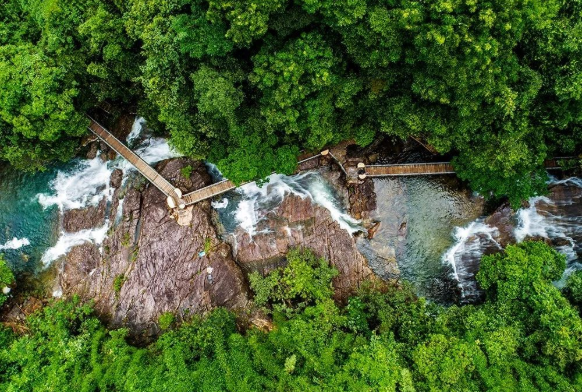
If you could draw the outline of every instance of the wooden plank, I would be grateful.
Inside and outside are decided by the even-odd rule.
[[[381,165],[367,165],[365,169],[366,171],[366,175],[370,177],[397,176],[420,175],[427,175],[450,174],[454,173],[454,169],[450,163],[442,162],[438,163],[427,163],[405,164]]]
[[[135,153],[122,143],[96,121],[90,117],[91,122],[88,128],[99,137],[117,153],[130,162],[141,174],[166,195],[172,197],[179,204],[180,202],[174,190],[174,186],[161,176],[149,165]]]

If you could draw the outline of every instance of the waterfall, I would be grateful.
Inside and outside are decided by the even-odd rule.
[[[146,121],[145,119],[141,117],[137,117],[134,122],[130,132],[127,137],[126,140],[128,146],[132,146],[133,142],[139,137],[145,125]]]
[[[111,162],[105,161],[98,155],[95,159],[79,159],[72,167],[58,171],[56,177],[50,184],[51,192],[38,194],[36,198],[45,209],[56,205],[61,212],[98,205],[105,197],[107,204],[111,203],[114,192],[110,185],[110,176],[115,169],[121,169],[123,173],[123,183],[125,183],[131,172],[135,171],[131,164],[119,156]],[[48,266],[52,262],[64,255],[73,247],[88,242],[98,245],[102,243],[110,226],[110,222],[106,219],[101,227],[71,233],[61,232],[56,243],[44,252],[41,259],[44,266]],[[135,152],[150,165],[169,158],[180,156],[178,152],[171,148],[164,138],[151,138],[140,140]],[[137,140],[141,135],[145,122],[143,118],[139,117],[134,122],[131,134],[127,137],[128,143]],[[122,210],[123,200],[119,200],[115,221],[120,221]]]
[[[284,199],[286,195],[294,195],[304,199],[308,198],[315,204],[325,208],[329,211],[333,219],[338,222],[341,227],[352,234],[359,231],[363,231],[359,221],[353,218],[345,211],[334,190],[321,175],[312,171],[290,176],[275,174],[268,177],[268,181],[260,187],[255,183],[248,183],[237,189],[220,201],[211,204],[220,214],[224,226],[231,234],[237,226],[244,230],[252,237],[258,233],[258,225],[270,211],[276,208]]]
[[[455,243],[443,256],[443,262],[451,266],[454,277],[461,291],[461,302],[468,302],[477,298],[479,294],[475,278],[479,266],[478,262],[482,255],[493,251],[502,249],[497,240],[499,233],[497,228],[489,226],[482,219],[478,219],[463,227],[456,227],[454,231],[453,236]]]
[[[580,254],[582,245],[581,240],[582,223],[581,210],[574,208],[581,204],[581,192],[577,196],[552,199],[552,195],[532,197],[528,201],[528,206],[517,211],[515,215],[516,223],[512,230],[513,237],[518,244],[528,238],[543,238],[551,240],[556,250],[564,254],[567,259],[567,267],[564,278],[573,270],[581,268]],[[483,217],[463,227],[456,227],[453,236],[455,242],[443,256],[443,262],[449,265],[452,269],[453,276],[462,291],[462,301],[475,298],[478,294],[475,279],[475,274],[478,270],[481,256],[502,248],[498,242],[499,232],[497,228],[489,226],[485,222]],[[559,180],[551,176],[548,182],[550,189],[556,186],[582,188],[582,180],[575,177]],[[563,285],[561,280],[558,285]]]

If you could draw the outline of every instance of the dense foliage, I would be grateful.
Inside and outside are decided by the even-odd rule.
[[[186,155],[214,160],[227,177],[237,182],[262,177],[274,171],[288,173],[293,170],[299,149],[316,149],[351,137],[364,146],[378,134],[423,137],[440,152],[454,152],[458,174],[483,194],[508,195],[514,204],[544,189],[543,159],[556,154],[572,155],[581,144],[581,2],[576,0],[521,1],[517,0],[450,0],[438,2],[365,0],[345,1],[286,0],[240,1],[212,0],[141,0],[119,1],[93,0],[6,0],[0,12],[0,145],[0,157],[22,168],[42,168],[50,159],[68,159],[73,153],[76,138],[85,132],[84,110],[98,106],[118,107],[138,103],[140,112],[152,123],[169,131],[174,144]]]
[[[221,308],[165,333],[147,348],[136,348],[126,343],[126,330],[107,331],[93,315],[91,308],[75,300],[59,301],[28,319],[29,333],[17,337],[4,328],[0,335],[0,391],[7,391],[269,391],[535,391],[539,390],[576,391],[581,390],[581,320],[578,313],[551,283],[551,279],[558,279],[564,267],[563,257],[544,244],[531,242],[507,248],[504,254],[484,258],[479,277],[480,284],[487,290],[488,298],[483,305],[443,308],[416,297],[408,287],[369,287],[342,307],[331,300],[331,269],[309,253],[293,252],[288,266],[264,278],[255,276],[256,299],[273,317],[275,325],[268,333],[253,328],[239,334],[233,315]],[[272,285],[275,280],[283,284],[282,290]]]
[[[5,287],[9,287],[15,283],[15,278],[13,273],[2,254],[0,254],[0,306],[4,304],[8,298],[8,294],[4,294],[3,290]]]

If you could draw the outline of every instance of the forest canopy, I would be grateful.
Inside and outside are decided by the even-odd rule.
[[[237,182],[261,178],[274,171],[290,174],[300,149],[317,149],[352,137],[360,145],[368,144],[378,135],[422,137],[440,152],[453,154],[458,175],[483,194],[508,195],[514,203],[543,190],[545,157],[574,154],[581,146],[581,2],[576,0],[401,1],[363,0],[294,0],[233,1],[145,0],[116,1],[96,0],[6,0],[0,14],[0,157],[23,169],[43,169],[51,160],[72,158],[87,123],[83,113],[95,107],[135,108],[155,127],[170,133],[172,143],[187,156],[215,161],[226,176]]]

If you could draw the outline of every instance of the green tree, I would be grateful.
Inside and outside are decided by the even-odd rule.
[[[283,312],[289,315],[302,310],[311,304],[318,303],[331,297],[333,293],[332,280],[338,273],[336,269],[332,268],[324,258],[317,258],[310,250],[292,249],[286,254],[287,266],[270,272],[266,277],[262,277],[257,271],[249,275],[251,287],[255,294],[255,303],[259,306],[270,306],[274,311]]]
[[[582,309],[582,270],[578,270],[573,272],[569,276],[567,280],[566,285],[563,289],[564,296],[568,299],[570,303],[578,309],[581,315]]]
[[[0,254],[0,291],[5,287],[13,285],[15,282],[15,278],[13,273],[2,254]],[[2,292],[0,294],[0,306],[4,304],[8,297],[7,295]]]

